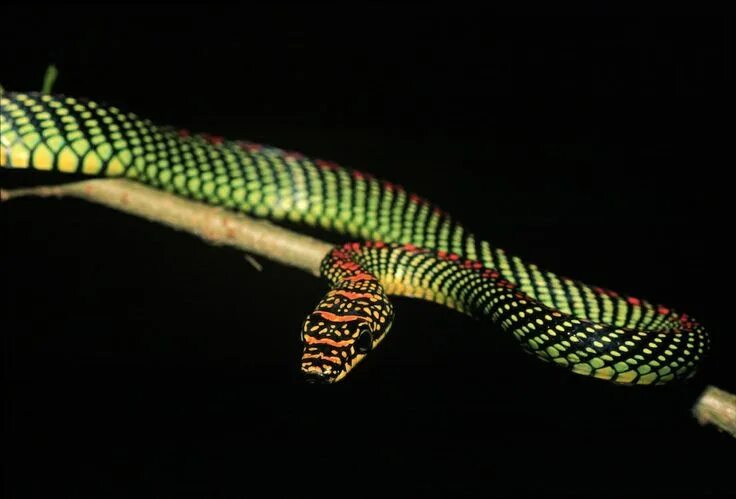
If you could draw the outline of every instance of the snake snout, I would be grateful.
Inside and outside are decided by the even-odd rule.
[[[305,380],[310,383],[319,384],[327,384],[335,382],[340,376],[341,370],[334,367],[328,364],[304,363],[303,362],[301,370]]]

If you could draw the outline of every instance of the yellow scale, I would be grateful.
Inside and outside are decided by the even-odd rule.
[[[82,173],[95,175],[100,173],[106,164],[106,176],[121,176],[133,158],[127,149],[114,154],[110,144],[102,143],[96,147],[83,138],[76,140],[70,145],[62,138],[61,133],[49,117],[47,112],[38,113],[37,118],[42,119],[43,137],[35,131],[19,136],[15,131],[5,130],[10,128],[4,117],[0,123],[0,166],[16,168],[33,168],[39,170],[51,170],[54,165],[54,157],[58,158],[57,167],[59,171],[70,173],[77,172],[81,164]],[[73,137],[73,131],[79,129],[75,119],[67,114],[65,128],[72,131],[68,136]],[[24,115],[15,118],[16,125],[27,122],[30,130],[34,130],[28,117]],[[0,105],[12,107],[8,99],[0,99]],[[11,112],[19,114],[24,112],[16,108]],[[58,107],[59,111],[63,110],[66,116],[66,110]],[[23,126],[18,130],[22,134]],[[97,129],[92,128],[92,134]]]

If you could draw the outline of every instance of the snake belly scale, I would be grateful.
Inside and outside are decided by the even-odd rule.
[[[668,307],[557,275],[507,253],[474,235],[436,205],[398,186],[363,172],[279,148],[158,126],[133,114],[91,100],[58,95],[9,92],[0,97],[0,166],[133,179],[187,198],[262,218],[318,227],[346,235],[352,241],[334,248],[325,258],[320,269],[331,288],[304,322],[301,333],[304,350],[300,367],[311,381],[338,382],[384,339],[394,320],[394,310],[389,295],[408,296],[432,301],[481,319],[487,318],[515,336],[526,351],[573,372],[622,384],[660,384],[693,376],[710,346],[709,335],[696,320]]]

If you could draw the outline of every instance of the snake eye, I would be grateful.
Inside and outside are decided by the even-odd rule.
[[[363,327],[354,345],[357,352],[361,354],[364,354],[368,352],[372,349],[373,339],[371,331],[367,327]]]

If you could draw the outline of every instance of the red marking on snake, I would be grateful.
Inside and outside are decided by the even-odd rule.
[[[459,255],[452,253],[447,257],[451,260],[454,261],[460,260],[459,259]]]
[[[346,261],[348,262],[342,262],[338,264],[339,267],[345,270],[355,270],[359,269],[359,267],[356,263],[351,261]]]
[[[332,253],[332,257],[337,260],[347,260],[348,258],[347,254],[339,250],[337,250]]]
[[[323,169],[331,170],[335,170],[339,168],[338,165],[332,162],[327,161],[323,160],[316,160],[315,163],[317,166]]]
[[[305,156],[301,153],[296,151],[285,151],[284,157],[288,159],[295,159],[299,160],[300,159],[304,159]]]
[[[628,297],[627,300],[627,302],[631,304],[637,306],[641,304],[641,302],[638,298],[632,297]]]
[[[409,194],[409,200],[412,202],[416,203],[420,203],[422,202],[422,198],[415,194],[411,194],[410,196]]]
[[[312,354],[307,353],[303,354],[303,359],[314,359],[327,360],[331,362],[339,365],[341,362],[339,358],[338,357],[330,356],[326,356],[322,354]]]
[[[208,134],[202,134],[202,138],[206,141],[214,145],[219,145],[223,143],[225,139],[221,136],[212,135]]]
[[[188,137],[192,134],[191,133],[189,130],[185,129],[181,129],[179,130],[178,131],[178,135],[183,138]]]
[[[664,315],[666,315],[670,313],[670,309],[669,309],[666,307],[660,305],[657,310],[659,314]]]
[[[375,247],[378,248],[382,248],[386,246],[386,245],[384,242],[380,241],[375,241],[374,244]]]
[[[359,293],[341,290],[335,290],[334,293],[348,298],[352,300],[353,299],[364,298],[373,299],[377,298],[377,295],[372,293]]]
[[[688,329],[693,327],[695,324],[687,314],[682,314],[680,318],[680,322],[684,328]]]
[[[314,313],[319,315],[325,319],[331,322],[348,322],[356,320],[362,320],[373,321],[368,317],[363,317],[355,315],[347,315],[341,316],[331,313],[332,312],[320,311],[319,310],[314,312]]]
[[[375,277],[369,274],[365,273],[360,273],[353,276],[350,276],[343,279],[343,280],[348,281],[352,281],[371,280],[375,280]]]

